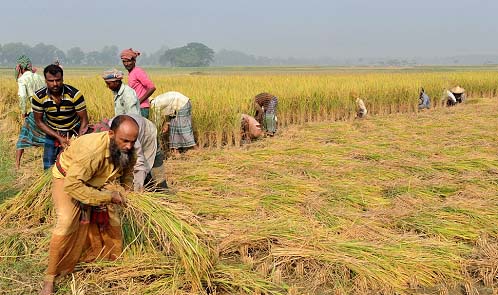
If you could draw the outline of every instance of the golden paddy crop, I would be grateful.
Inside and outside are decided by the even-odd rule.
[[[300,124],[306,122],[330,120],[341,120],[354,117],[355,111],[353,96],[357,95],[363,98],[371,115],[398,112],[416,112],[420,87],[424,87],[431,98],[433,107],[440,106],[443,89],[452,87],[458,84],[466,88],[468,96],[483,97],[494,97],[498,90],[497,76],[495,72],[478,71],[474,72],[394,73],[300,73],[246,74],[242,73],[205,75],[169,74],[156,70],[149,74],[157,87],[155,95],[170,91],[179,91],[191,98],[194,130],[198,142],[201,147],[239,146],[240,140],[240,113],[254,114],[252,97],[261,92],[269,92],[279,97],[278,112],[279,126],[284,127],[290,124]],[[113,116],[113,107],[112,94],[100,77],[100,70],[76,70],[66,69],[65,82],[79,89],[85,96],[91,121],[98,121],[103,118]],[[2,100],[8,100],[16,106],[16,84],[12,78],[2,77],[0,91]]]

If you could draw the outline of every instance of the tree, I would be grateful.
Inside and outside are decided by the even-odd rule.
[[[37,43],[32,49],[32,56],[31,56],[33,63],[44,65],[52,64],[56,60],[63,62],[66,57],[64,52],[58,48],[53,45],[47,45],[43,43]]]
[[[67,51],[66,57],[67,59],[67,63],[71,65],[81,65],[83,62],[85,58],[85,54],[81,49],[80,47],[73,47]]]
[[[224,66],[231,65],[229,66],[238,65],[257,65],[257,60],[255,56],[246,54],[242,52],[234,50],[230,50],[222,49],[215,54],[214,60],[214,64]]]
[[[120,63],[119,52],[118,47],[114,45],[112,46],[106,46],[101,49],[99,58],[100,60],[100,64],[107,65],[116,65]]]
[[[140,57],[140,64],[143,65],[156,65],[160,64],[160,59],[163,54],[169,49],[168,47],[163,45],[160,49],[150,54],[142,53]],[[163,63],[167,65],[167,62]]]
[[[214,59],[214,52],[212,49],[201,43],[191,42],[193,43],[189,43],[185,46],[168,50],[161,56],[159,61],[163,65],[169,64],[174,66],[183,67],[197,67],[208,66]]]
[[[10,65],[14,65],[16,62],[17,57],[23,54],[28,55],[26,56],[31,56],[31,47],[22,43],[18,42],[16,43],[10,43],[4,44],[3,48],[2,49],[2,57],[4,60],[5,64]]]
[[[86,63],[84,64],[91,65],[98,65],[100,62],[100,52],[96,51],[91,51],[86,54]]]

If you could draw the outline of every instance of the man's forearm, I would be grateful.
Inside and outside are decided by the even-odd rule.
[[[57,138],[60,136],[55,130],[51,128],[47,125],[41,120],[36,120],[35,118],[35,122],[38,127],[46,134],[52,137]]]
[[[147,90],[147,92],[140,98],[139,99],[140,103],[144,102],[147,99],[155,92],[156,88],[154,87],[152,88]]]
[[[80,112],[76,112],[80,119],[80,126],[78,131],[78,135],[82,135],[85,134],[88,126],[88,116],[86,110]]]
[[[68,177],[66,177],[64,187],[64,191],[70,196],[74,199],[79,201],[84,204],[92,206],[98,206],[110,202],[112,197],[112,191],[116,190],[98,190],[74,179],[68,180]]]
[[[88,122],[81,122],[80,127],[78,132],[78,136],[81,135],[85,134],[87,130],[88,126]]]

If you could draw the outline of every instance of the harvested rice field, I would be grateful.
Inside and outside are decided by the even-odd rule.
[[[59,281],[57,294],[446,294],[496,294],[498,290],[498,134],[498,103],[492,98],[471,98],[465,104],[450,108],[442,107],[422,112],[370,116],[361,120],[331,121],[290,125],[280,130],[278,135],[235,148],[202,149],[186,153],[181,158],[167,161],[166,172],[171,190],[168,194],[149,193],[141,195],[131,194],[123,214],[126,249],[120,261],[80,264],[74,274]],[[33,173],[40,164],[40,149],[31,149],[25,156],[32,161],[19,173],[8,172],[0,185],[2,200],[0,207],[0,294],[36,294],[40,288],[47,257],[48,243],[54,216],[50,200],[50,177]],[[9,157],[2,156],[2,167],[9,167]]]

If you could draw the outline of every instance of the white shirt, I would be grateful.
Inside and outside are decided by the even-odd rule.
[[[161,116],[172,116],[188,103],[189,98],[181,93],[173,91],[169,91],[156,97],[151,100],[151,105],[155,108],[155,112],[160,113]]]
[[[446,90],[446,94],[448,99],[449,99],[453,102],[456,103],[456,99],[453,93],[448,90]]]
[[[32,112],[31,105],[31,97],[34,96],[34,92],[41,88],[45,87],[45,82],[43,78],[38,74],[34,73],[30,71],[26,71],[17,79],[18,85],[18,91],[19,103],[20,109],[22,114],[26,114]]]

